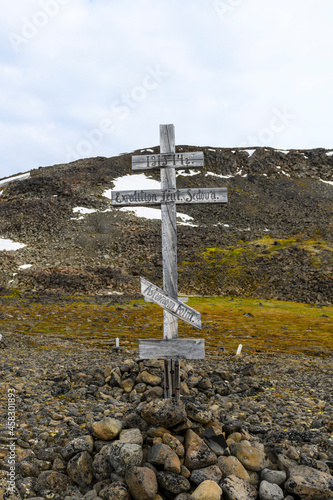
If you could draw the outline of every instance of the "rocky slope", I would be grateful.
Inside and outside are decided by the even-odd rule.
[[[181,171],[177,177],[177,187],[228,187],[229,203],[222,205],[182,205],[178,210],[192,217],[191,226],[178,224],[178,256],[179,288],[182,293],[215,295],[250,296],[326,304],[333,304],[333,157],[331,151],[321,149],[283,152],[269,148],[243,149],[219,149],[178,146],[177,152],[204,150],[206,166],[195,175],[187,176]],[[131,174],[131,154],[126,154],[112,158],[93,158],[32,170],[29,178],[0,185],[0,236],[24,243],[25,247],[17,251],[0,251],[0,284],[3,294],[10,289],[41,292],[45,290],[63,293],[139,293],[139,275],[161,286],[162,272],[160,222],[139,217],[112,207],[105,193],[117,178]],[[72,210],[78,207],[90,208],[90,213],[82,216]],[[150,172],[149,177],[159,180],[159,172]],[[148,151],[159,152],[157,147]]]
[[[266,354],[239,356],[221,352],[208,355],[206,360],[181,363],[181,401],[177,404],[163,398],[163,362],[156,360],[138,360],[136,351],[116,350],[112,352],[82,345],[78,340],[62,339],[56,336],[42,336],[10,334],[6,336],[0,368],[0,403],[3,410],[0,414],[0,497],[11,500],[32,499],[74,500],[83,498],[93,500],[272,500],[331,500],[333,496],[333,423],[332,418],[333,402],[331,386],[332,359],[306,358],[296,355],[280,356]],[[10,465],[13,456],[16,464],[13,493],[10,489]],[[15,429],[9,421],[9,411],[14,412]],[[15,450],[11,447],[13,434],[16,442]]]

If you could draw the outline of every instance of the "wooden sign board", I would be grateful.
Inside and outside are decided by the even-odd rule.
[[[202,339],[181,339],[178,338],[174,339],[159,339],[161,340],[153,339],[139,339],[139,359],[169,359],[173,360],[188,359],[205,359],[205,341]]]
[[[219,203],[225,203],[228,201],[227,196],[227,188],[190,188],[186,189],[172,189],[158,190],[112,191],[111,194],[111,203],[115,206],[128,206],[151,205],[159,205],[163,203],[174,202],[180,204]]]
[[[144,297],[149,299],[163,308],[173,315],[179,318],[197,328],[201,330],[201,314],[183,303],[177,299],[172,298],[168,294],[158,287],[154,285],[145,279],[141,277],[140,279],[141,283],[141,292]]]
[[[183,303],[187,302],[189,301],[188,297],[178,297],[178,300]],[[148,303],[152,303],[153,301],[150,299],[145,297],[144,300],[144,301]]]
[[[136,155],[132,157],[132,171],[141,170],[148,170],[172,167],[178,169],[193,168],[204,167],[204,156],[203,152],[192,152],[190,153],[169,153],[165,154],[143,155]]]

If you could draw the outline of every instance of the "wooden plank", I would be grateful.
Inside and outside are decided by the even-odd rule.
[[[141,277],[140,279],[141,283],[141,292],[144,297],[150,299],[175,317],[179,318],[197,328],[201,330],[201,314],[179,300],[174,298],[169,295],[164,291],[158,287],[154,285],[147,280]]]
[[[178,169],[198,168],[204,166],[204,153],[202,152],[179,153],[169,152],[164,153],[149,155],[136,155],[132,156],[132,171],[149,170],[171,167]]]
[[[174,360],[179,359],[205,359],[205,343],[204,339],[181,339],[180,338],[167,340],[168,339],[147,339],[139,340],[139,359],[170,359]]]
[[[176,204],[172,200],[170,203],[161,205],[162,252],[163,270],[163,289],[172,299],[177,300],[178,295],[177,274],[177,221]],[[175,155],[175,128],[173,124],[160,125],[160,154]],[[177,315],[170,314],[169,310],[164,310],[163,334],[164,338],[174,338],[178,337],[178,319]],[[161,190],[176,190],[176,175],[175,168],[160,168]]]
[[[178,297],[178,300],[183,303],[185,303],[189,301],[189,298],[187,297]],[[153,300],[152,300],[148,298],[144,298],[145,302],[149,303],[153,303]]]
[[[215,203],[225,203],[228,201],[227,194],[227,188],[200,188],[174,189],[148,190],[111,191],[111,204],[114,206],[141,206],[165,204],[173,203],[180,204],[192,204]]]

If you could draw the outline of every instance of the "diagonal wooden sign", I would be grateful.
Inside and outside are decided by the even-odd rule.
[[[150,299],[155,303],[161,306],[161,307],[182,320],[199,329],[201,329],[201,314],[177,299],[171,297],[161,289],[151,283],[147,280],[141,277],[140,279],[141,283],[141,292],[144,297]]]

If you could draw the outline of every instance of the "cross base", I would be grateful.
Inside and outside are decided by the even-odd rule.
[[[174,339],[149,339],[139,340],[139,359],[164,359],[164,397],[180,400],[180,359],[205,359],[205,341],[202,339],[182,339],[176,338]]]

